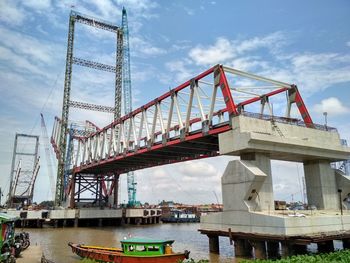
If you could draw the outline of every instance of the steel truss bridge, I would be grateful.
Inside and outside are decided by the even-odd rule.
[[[275,122],[286,122],[291,124],[305,126],[309,128],[330,129],[329,127],[314,124],[303,101],[298,88],[294,85],[266,78],[221,65],[216,65],[173,89],[124,116],[117,119],[107,126],[84,136],[75,136],[74,141],[70,167],[72,175],[85,174],[102,175],[100,190],[107,194],[108,190],[104,182],[110,177],[114,177],[120,174],[150,167],[215,156],[219,155],[218,134],[229,131],[232,125],[232,117],[242,114]],[[60,142],[62,121],[56,116],[51,141],[56,152],[60,156]],[[300,118],[291,118],[292,105],[296,105]],[[70,188],[75,187],[74,176],[71,176]],[[275,117],[275,115],[285,115],[282,117]]]

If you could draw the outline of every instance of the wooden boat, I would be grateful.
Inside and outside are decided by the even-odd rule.
[[[151,239],[129,238],[121,241],[121,248],[113,248],[94,246],[89,246],[70,243],[67,244],[72,248],[72,252],[83,258],[89,258],[97,261],[119,263],[177,263],[188,258],[190,252],[186,250],[184,253],[174,253],[172,250],[172,245],[175,240],[155,240]]]

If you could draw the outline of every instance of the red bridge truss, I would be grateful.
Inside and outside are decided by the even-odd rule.
[[[219,155],[218,134],[222,133],[231,129],[231,117],[243,114],[248,114],[253,117],[264,118],[285,112],[285,117],[274,118],[276,120],[301,125],[311,128],[316,128],[296,86],[258,76],[221,65],[216,65],[188,81],[108,125],[91,134],[80,137],[75,137],[74,149],[71,162],[73,174],[119,174],[150,167]],[[58,155],[58,150],[61,120],[56,117],[51,141]],[[291,106],[295,103],[303,121],[291,117]],[[268,115],[263,114],[267,108]]]

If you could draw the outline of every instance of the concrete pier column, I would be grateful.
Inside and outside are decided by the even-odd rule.
[[[73,174],[71,180],[70,200],[69,205],[71,209],[75,208],[75,188],[76,176],[77,175]]]
[[[216,235],[208,235],[209,243],[209,250],[211,253],[215,253],[219,254],[219,237]]]
[[[252,247],[250,243],[247,240],[239,239],[234,240],[235,257],[251,257],[252,255]]]
[[[103,220],[104,219],[100,218],[98,220],[98,226],[101,227],[103,226]]]
[[[350,247],[350,239],[344,239],[342,240],[343,244],[343,248],[345,249],[349,249]]]
[[[78,227],[79,225],[79,220],[80,219],[76,218],[74,220],[74,227]]]
[[[113,194],[114,192],[113,199],[113,206],[116,207],[118,206],[118,196],[119,180],[119,173],[118,175],[114,175],[114,187]]]
[[[258,259],[266,259],[267,257],[265,241],[252,241],[253,245],[255,254],[255,258]]]
[[[292,255],[293,251],[291,244],[285,241],[283,242],[281,242],[281,257],[284,258],[288,257]]]
[[[338,210],[340,206],[334,169],[331,168],[329,161],[309,161],[304,163],[304,168],[306,188],[308,203],[316,206],[318,210]]]
[[[65,218],[63,221],[63,227],[66,227],[67,225],[67,220]]]
[[[318,252],[322,253],[333,252],[334,250],[334,245],[333,240],[328,241],[322,242],[317,244],[318,248]]]
[[[58,226],[58,220],[54,220],[54,227],[57,228]]]
[[[279,242],[272,241],[268,241],[267,244],[267,250],[268,258],[271,259],[275,259],[279,257]]]
[[[248,198],[248,202],[254,202],[251,204],[255,210],[265,211],[269,211],[274,210],[274,204],[273,187],[271,165],[271,160],[269,154],[257,153],[247,153],[245,154],[241,154],[240,159],[248,165],[253,165],[259,168],[266,175],[263,180],[259,177],[255,177],[253,181],[250,186],[251,188],[250,190],[251,192]],[[246,182],[243,180],[244,184]]]
[[[307,252],[307,245],[294,244],[290,247],[292,248],[291,250],[291,254],[297,254],[295,255],[302,254],[306,254]]]

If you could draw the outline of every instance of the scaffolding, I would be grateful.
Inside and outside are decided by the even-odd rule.
[[[67,46],[66,65],[62,113],[60,130],[58,131],[59,137],[55,150],[58,158],[58,165],[55,202],[56,206],[60,206],[71,190],[71,205],[74,206],[75,202],[83,192],[75,193],[75,183],[78,184],[77,189],[82,188],[86,190],[80,183],[83,179],[80,174],[72,174],[69,168],[70,153],[73,144],[68,142],[68,137],[70,133],[69,122],[68,120],[70,108],[78,108],[88,110],[112,113],[114,114],[114,119],[118,119],[121,115],[122,74],[123,53],[122,49],[123,37],[122,29],[118,26],[110,23],[75,11],[71,11],[69,21],[69,26]],[[72,70],[73,64],[99,70],[110,72],[115,74],[115,100],[114,107],[107,106],[75,101],[70,100],[72,76]],[[77,22],[89,26],[108,31],[116,35],[116,62],[115,66],[107,65],[97,62],[75,57],[73,53],[74,48],[75,26]],[[95,190],[93,200],[107,199]],[[96,183],[101,180],[97,178],[104,178],[106,175],[89,175],[90,178],[96,178]],[[70,140],[73,140],[76,134],[71,133]],[[111,176],[113,179],[117,176]],[[117,186],[117,183],[112,184]]]
[[[14,207],[30,205],[33,203],[33,199],[34,187],[38,172],[40,168],[39,161],[38,151],[39,143],[39,136],[34,135],[22,134],[16,133],[15,137],[13,153],[10,176],[10,185],[7,203],[7,207]]]

